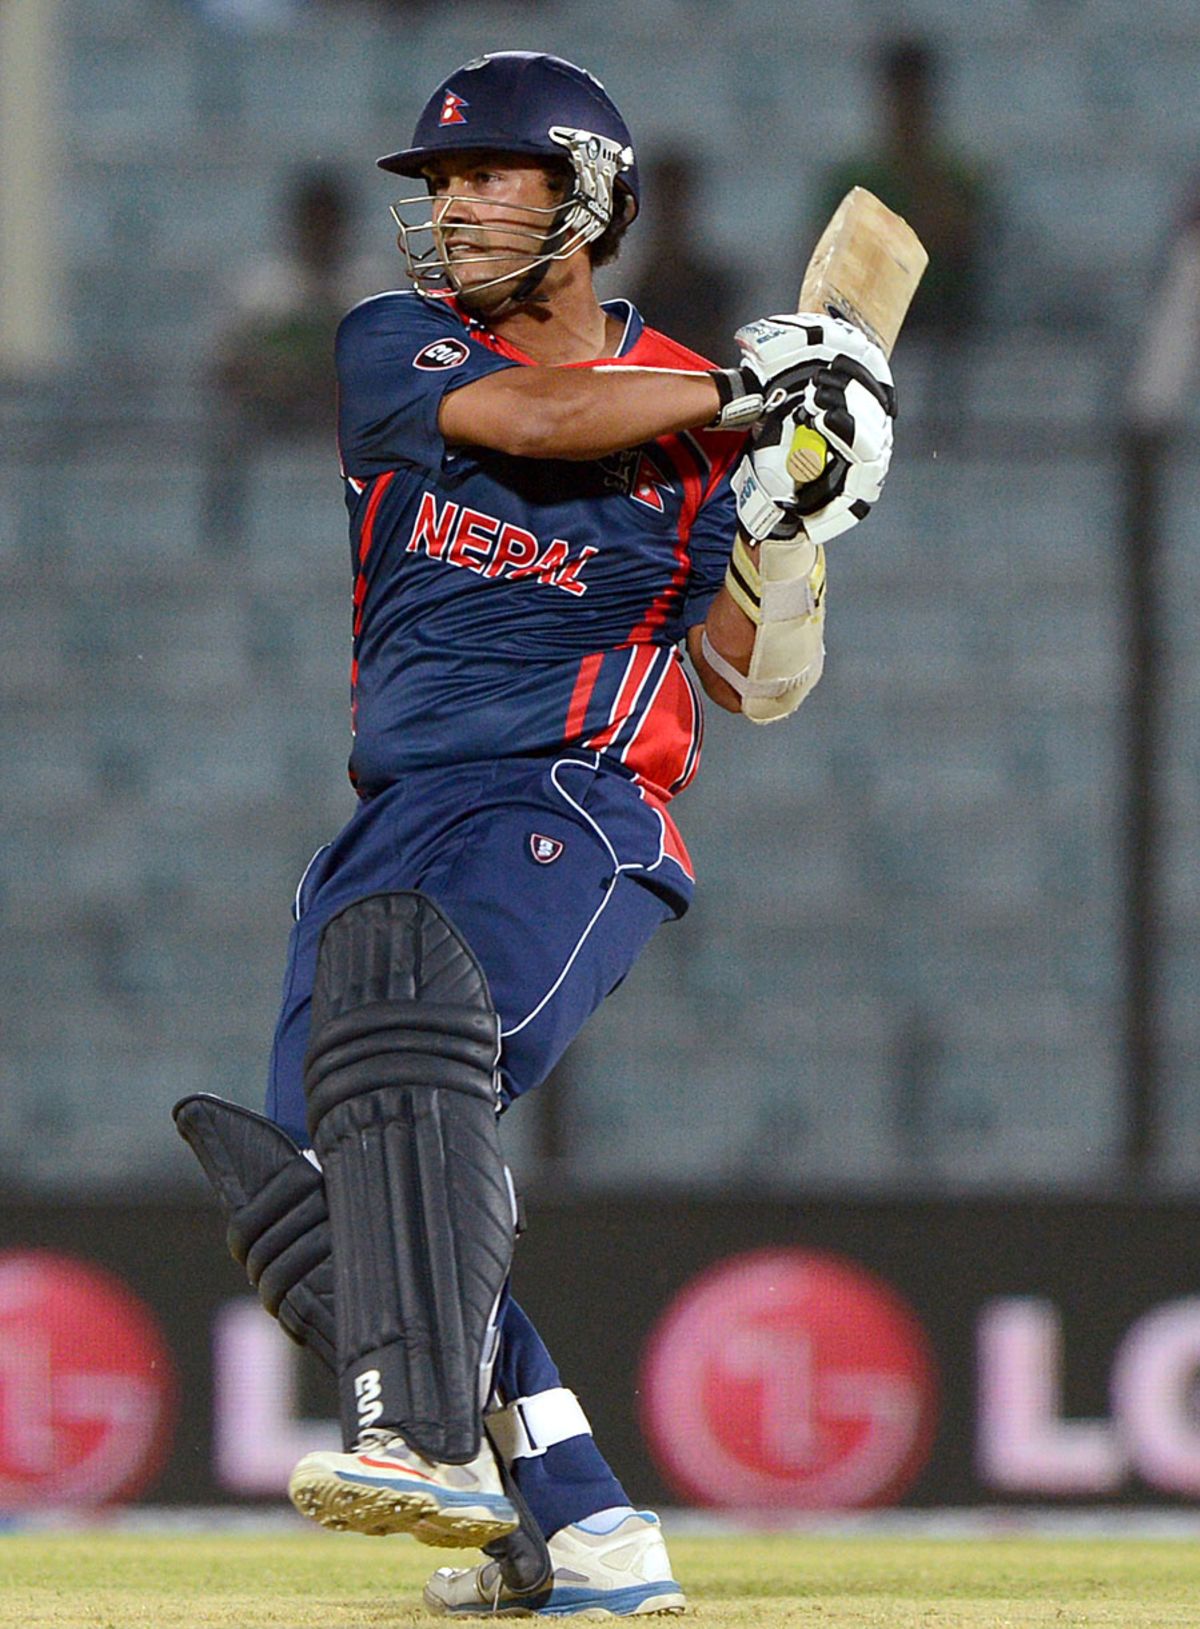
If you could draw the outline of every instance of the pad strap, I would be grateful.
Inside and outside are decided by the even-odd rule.
[[[515,1459],[539,1457],[555,1444],[580,1435],[591,1435],[590,1423],[574,1392],[566,1388],[558,1387],[515,1400],[485,1417],[488,1430],[497,1451],[507,1464]]]
[[[701,644],[702,652],[709,665],[742,697],[758,697],[772,699],[781,697],[797,682],[795,677],[771,680],[754,680],[741,673],[711,644],[706,628],[702,631]]]

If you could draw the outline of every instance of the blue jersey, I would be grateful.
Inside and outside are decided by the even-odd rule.
[[[728,433],[684,432],[593,462],[519,458],[480,447],[448,448],[437,427],[443,394],[499,369],[535,364],[446,299],[387,292],[349,312],[338,332],[339,440],[349,513],[354,577],[352,778],[362,795],[373,795],[412,770],[582,748],[618,759],[658,805],[688,782],[698,766],[702,706],[676,649],[688,627],[702,620],[724,577],[735,525],[728,473],[742,438]],[[633,307],[617,301],[606,308],[626,321],[618,357],[582,366],[627,365],[703,370],[711,364],[644,326]]]

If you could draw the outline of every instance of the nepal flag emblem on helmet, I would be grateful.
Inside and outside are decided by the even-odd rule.
[[[440,126],[462,125],[468,122],[461,109],[470,105],[467,101],[448,88],[445,92],[442,106],[438,121]]]

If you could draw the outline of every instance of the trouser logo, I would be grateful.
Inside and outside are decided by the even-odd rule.
[[[560,856],[564,848],[563,842],[534,832],[529,839],[532,856],[539,864],[550,864]]]
[[[381,1417],[383,1410],[381,1373],[378,1369],[373,1368],[363,1372],[355,1377],[354,1384],[356,1407],[360,1425],[365,1428],[374,1424]]]

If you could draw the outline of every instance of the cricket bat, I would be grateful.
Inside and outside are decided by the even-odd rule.
[[[867,189],[855,186],[847,193],[830,220],[813,251],[802,282],[797,309],[802,312],[829,312],[858,326],[889,358],[910,304],[928,262],[928,255],[912,227]],[[814,429],[798,429],[786,466],[797,486],[816,478],[824,467],[826,452],[825,440]]]

